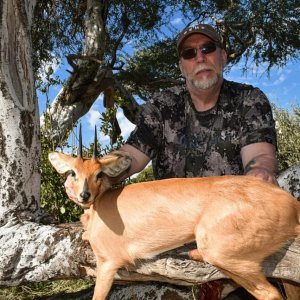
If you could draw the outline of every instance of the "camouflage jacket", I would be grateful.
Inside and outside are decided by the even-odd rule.
[[[270,104],[265,95],[258,89],[251,86],[224,80],[216,107],[204,112],[197,112],[185,87],[173,87],[163,92],[157,93],[143,107],[139,116],[137,126],[128,139],[127,143],[138,149],[152,159],[154,178],[159,179],[177,177],[201,177],[231,174],[243,174],[243,167],[240,154],[241,148],[251,143],[266,142],[276,145],[276,132]]]

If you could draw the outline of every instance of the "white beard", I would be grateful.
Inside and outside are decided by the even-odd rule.
[[[205,90],[215,86],[219,81],[220,77],[219,74],[217,74],[212,78],[208,79],[208,78],[201,80],[191,80],[191,83],[196,89],[201,90]]]
[[[201,64],[203,65],[199,65],[195,71],[191,75],[187,75],[187,77],[186,79],[198,90],[205,90],[210,88],[213,87],[218,84],[219,81],[223,78],[223,74],[221,73],[217,73],[211,78],[204,78],[200,80],[194,79],[194,77],[199,71],[209,68],[207,69],[212,69],[212,67],[205,64]]]

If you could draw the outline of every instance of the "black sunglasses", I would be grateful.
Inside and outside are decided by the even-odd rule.
[[[216,51],[217,46],[215,43],[211,42],[203,45],[202,47],[198,48],[189,48],[182,50],[181,55],[182,58],[185,59],[192,59],[196,57],[197,56],[197,52],[199,49],[201,53],[205,55],[213,52]]]

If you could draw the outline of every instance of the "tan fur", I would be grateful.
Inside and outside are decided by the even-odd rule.
[[[298,300],[300,299],[299,294],[300,296],[300,286],[298,285],[287,282],[285,282],[283,283],[285,292],[288,300]]]
[[[97,280],[93,299],[103,300],[109,291],[118,268],[134,263],[138,259],[148,258],[195,240],[198,248],[190,252],[191,257],[197,260],[204,260],[219,268],[226,274],[260,300],[277,300],[282,299],[280,294],[266,279],[261,270],[261,263],[265,258],[278,250],[285,241],[293,239],[300,234],[300,204],[290,194],[271,184],[250,176],[229,176],[202,178],[192,178],[170,179],[129,185],[123,188],[110,190],[103,193],[104,189],[96,185],[93,176],[97,167],[85,161],[80,167],[76,161],[78,171],[78,186],[83,186],[80,180],[87,178],[92,201],[83,207],[91,206],[82,219],[87,232],[85,236],[89,241],[97,259]]]
[[[89,240],[88,228],[89,220],[90,222],[90,217],[88,211],[85,211],[85,213],[81,215],[80,220],[83,226],[83,228],[85,231],[82,236],[82,239],[85,240]]]

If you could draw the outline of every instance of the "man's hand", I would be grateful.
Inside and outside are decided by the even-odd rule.
[[[77,199],[76,195],[73,188],[73,183],[71,177],[71,175],[69,175],[66,180],[64,184],[66,191],[67,194],[70,200],[71,199],[72,201],[76,201]]]
[[[262,179],[272,183],[278,185],[276,178],[277,167],[278,163],[276,157],[275,148],[272,144],[264,143],[254,143],[243,147],[241,151],[241,155],[244,167],[244,174],[254,176]]]
[[[265,169],[257,167],[254,168],[248,171],[245,175],[249,176],[248,175],[263,179],[276,185],[278,185],[277,179],[276,179],[275,175],[271,172]]]

